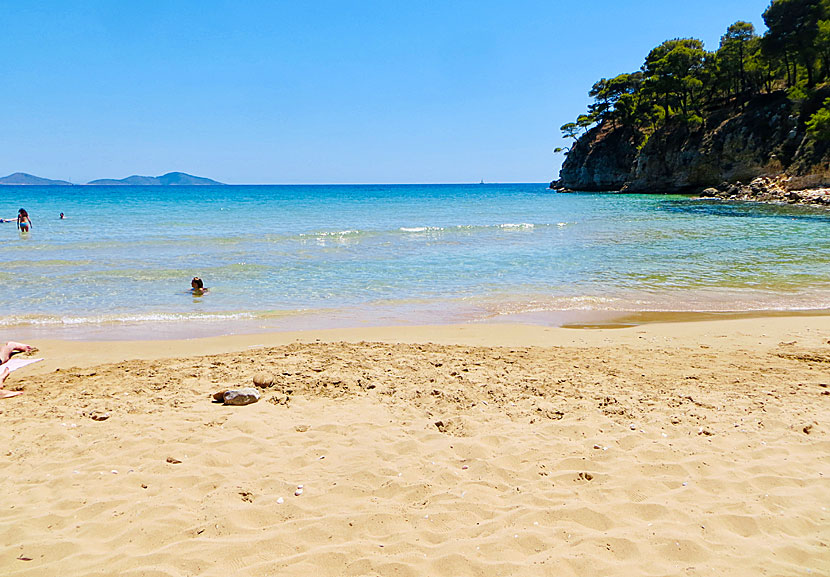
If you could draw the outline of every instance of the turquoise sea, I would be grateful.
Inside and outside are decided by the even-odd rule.
[[[14,338],[156,338],[326,327],[519,320],[555,324],[634,311],[777,311],[830,309],[830,213],[827,209],[726,202],[675,196],[553,193],[544,184],[470,185],[362,185],[167,187],[2,187],[0,218],[13,218],[21,206],[29,211],[34,227],[29,234],[20,234],[13,223],[0,224],[0,328]],[[203,278],[211,291],[200,299],[189,294],[189,281],[194,274]]]

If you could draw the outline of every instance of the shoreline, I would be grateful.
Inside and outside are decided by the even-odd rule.
[[[640,190],[630,188],[625,185],[619,189],[596,191],[573,189],[560,184],[555,180],[550,183],[549,190],[559,193],[594,192],[598,193],[619,194],[679,195],[702,199],[712,199],[735,202],[756,202],[762,204],[830,208],[830,187],[823,184],[809,186],[811,180],[823,183],[821,176],[790,177],[786,175],[775,176],[760,176],[753,179],[747,185],[739,181],[732,183],[724,182],[716,185],[703,187],[698,186],[669,191]]]
[[[360,311],[319,314],[278,315],[268,318],[207,320],[203,319],[173,319],[164,321],[116,322],[60,325],[56,324],[36,325],[32,324],[10,325],[4,326],[4,332],[18,340],[57,340],[83,342],[106,341],[110,342],[155,340],[168,341],[247,335],[267,335],[273,333],[299,333],[316,331],[377,329],[391,326],[412,327],[529,325],[550,328],[583,329],[613,329],[661,323],[760,318],[830,316],[830,309],[800,309],[778,310],[759,309],[744,311],[642,311],[574,310],[538,311],[493,315],[482,320],[465,320],[458,315],[446,315],[450,319],[417,323],[379,315],[378,319],[357,321]]]
[[[127,360],[156,360],[177,357],[190,357],[240,352],[292,344],[341,343],[433,344],[451,346],[509,347],[514,346],[554,347],[561,346],[596,347],[635,346],[657,340],[678,344],[684,341],[690,346],[703,345],[717,333],[719,338],[740,343],[756,342],[772,346],[776,338],[785,339],[794,333],[826,332],[830,338],[830,311],[813,312],[803,314],[747,315],[716,316],[680,315],[644,323],[619,322],[602,325],[545,326],[541,324],[491,323],[408,326],[376,326],[233,334],[183,339],[81,341],[62,339],[34,339],[29,343],[39,348],[37,355],[45,360],[28,368],[26,374],[41,375],[71,366],[88,367]]]

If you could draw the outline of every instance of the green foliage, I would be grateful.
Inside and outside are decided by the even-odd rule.
[[[700,40],[693,38],[679,38],[665,41],[650,51],[639,71],[601,79],[590,88],[589,95],[593,100],[586,113],[561,128],[564,137],[578,139],[581,134],[596,123],[634,128],[637,141],[641,147],[659,126],[671,122],[684,123],[693,130],[703,125],[709,110],[727,107],[740,108],[756,94],[786,88],[791,100],[798,102],[806,99],[817,84],[830,81],[830,0],[772,0],[762,16],[768,30],[760,37],[751,23],[740,20],[728,26],[716,51],[708,52]],[[824,138],[829,112],[826,106],[813,116],[810,132],[815,138]]]
[[[830,18],[830,3],[826,0],[773,0],[762,16],[769,30],[765,36],[764,49],[771,58],[778,59],[785,68],[788,87],[798,82],[800,71],[805,74],[808,88],[815,86],[817,80],[816,61],[820,55],[824,53],[826,69],[826,44],[822,47],[819,22]]]
[[[644,77],[643,88],[646,95],[662,105],[667,115],[671,115],[673,109],[687,115],[692,108],[697,109],[700,103],[701,90],[703,86],[704,66],[706,53],[700,40],[692,38],[667,40],[652,50],[646,58],[643,68]]]
[[[589,115],[599,121],[606,120],[618,120],[624,123],[629,121],[637,105],[636,96],[642,83],[643,76],[641,72],[629,74],[622,74],[610,79],[602,79],[594,84],[588,95],[596,100],[589,108]]]
[[[825,141],[830,140],[830,97],[823,102],[823,107],[814,113],[806,123],[808,134],[816,140]]]
[[[755,69],[760,53],[760,44],[759,39],[752,24],[744,21],[738,21],[728,27],[726,33],[721,37],[719,49],[715,54],[719,87],[727,93],[731,92],[738,96],[755,89],[755,79],[749,71]]]
[[[575,122],[570,122],[565,124],[560,127],[563,137],[576,139],[579,135],[579,127]]]
[[[802,101],[806,99],[808,95],[803,84],[799,84],[791,87],[787,89],[787,95],[790,100],[796,102]]]
[[[700,128],[704,125],[704,120],[701,116],[696,114],[692,114],[685,119],[687,124],[691,129],[696,130]]]

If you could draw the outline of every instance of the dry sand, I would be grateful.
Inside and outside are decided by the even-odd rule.
[[[190,341],[130,343],[35,342],[46,360],[11,374],[6,387],[25,389],[23,396],[0,401],[3,444],[0,517],[0,574],[42,576],[476,575],[830,575],[830,316],[658,324],[615,330],[575,330],[503,325],[372,329],[231,337]],[[250,385],[253,374],[265,371],[277,378],[258,404],[235,408],[212,403],[209,395],[222,388]]]

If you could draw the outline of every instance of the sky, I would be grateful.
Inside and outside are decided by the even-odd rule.
[[[767,0],[701,0],[686,2],[664,0],[430,1],[412,2],[350,1],[88,1],[84,2],[0,0],[0,176],[19,171],[74,182],[181,171],[235,184],[543,182],[555,179],[562,159],[551,151],[563,143],[558,127],[584,112],[590,101],[586,93],[597,79],[639,69],[649,49],[672,37],[697,37],[714,50],[727,26],[737,20],[751,21],[761,32]]]

